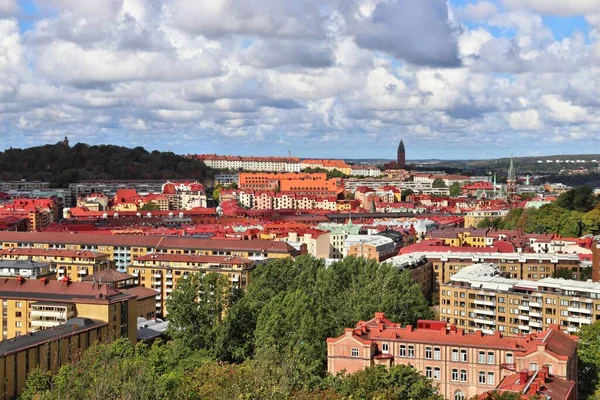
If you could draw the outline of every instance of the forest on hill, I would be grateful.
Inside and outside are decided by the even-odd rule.
[[[0,180],[7,181],[24,179],[50,182],[52,187],[67,187],[69,183],[93,179],[194,179],[202,181],[213,176],[213,171],[201,161],[184,157],[170,152],[148,151],[141,147],[130,148],[111,145],[90,145],[79,143],[70,147],[61,142],[56,144],[20,149],[10,148],[0,153]]]

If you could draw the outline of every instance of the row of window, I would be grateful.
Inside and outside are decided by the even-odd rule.
[[[479,371],[478,376],[478,383],[481,384],[495,385],[495,376],[494,372],[489,372]],[[467,370],[463,369],[460,370],[456,369],[452,369],[451,374],[451,381],[458,382],[467,383]],[[441,380],[441,369],[438,367],[425,367],[425,377],[436,380]]]

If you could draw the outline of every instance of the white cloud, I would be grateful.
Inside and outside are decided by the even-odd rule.
[[[542,128],[542,124],[539,117],[538,111],[533,109],[518,111],[507,113],[504,116],[508,123],[511,129],[518,131],[523,130],[538,130]]]
[[[549,14],[561,16],[570,16],[600,12],[600,1],[596,0],[521,0],[503,0],[504,5],[509,8],[518,9],[529,8],[536,12],[544,14]]]
[[[489,1],[479,1],[481,2],[467,4],[466,6],[457,10],[458,15],[461,19],[473,21],[487,21],[498,12],[498,10],[495,4]]]
[[[19,9],[16,0],[0,0],[0,18],[3,17],[13,16],[17,14]]]

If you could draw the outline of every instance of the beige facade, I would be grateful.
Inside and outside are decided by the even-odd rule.
[[[475,264],[464,269],[452,277],[450,282],[441,285],[439,299],[440,320],[471,330],[482,330],[489,333],[495,330],[512,334],[523,334],[543,331],[552,325],[557,325],[562,330],[569,333],[575,333],[583,326],[600,320],[600,284],[570,280],[547,278],[536,281],[502,278],[498,266],[490,264]]]

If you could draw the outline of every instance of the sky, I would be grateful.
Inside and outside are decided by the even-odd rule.
[[[408,159],[471,159],[554,154],[600,153],[600,0],[292,0],[0,0],[0,149],[55,143],[68,135],[70,143],[110,144],[187,153],[204,153],[345,158],[394,158],[399,138],[404,138]]]

